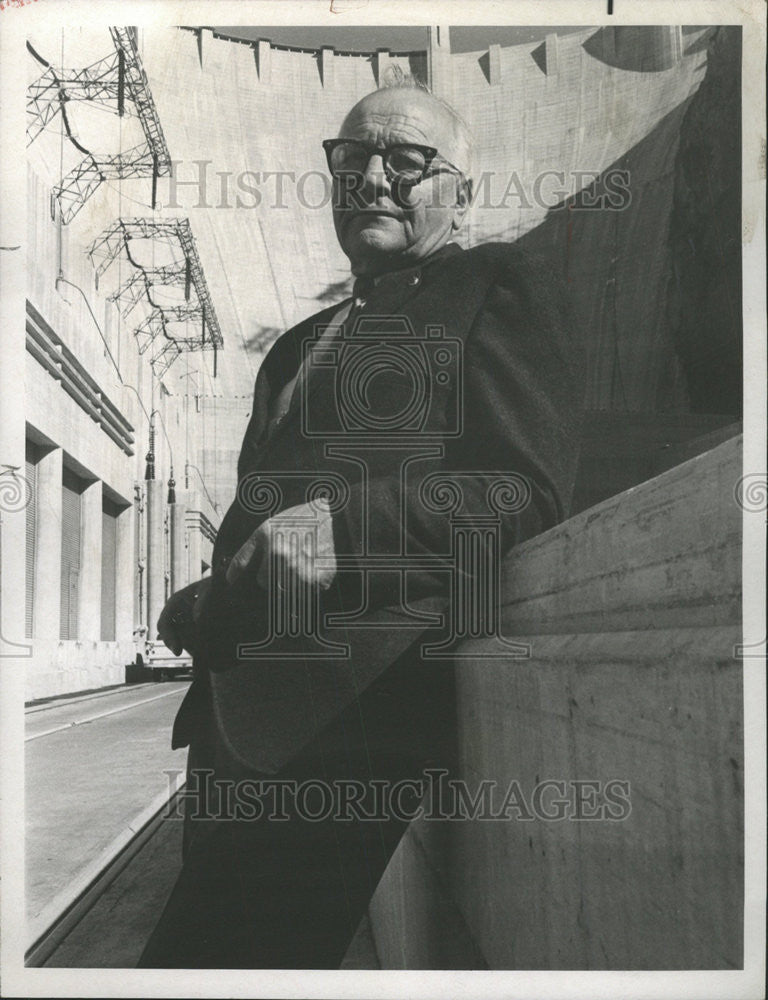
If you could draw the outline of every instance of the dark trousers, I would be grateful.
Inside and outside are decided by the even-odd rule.
[[[188,799],[185,835],[185,858],[182,872],[139,962],[141,968],[338,968],[379,881],[419,801],[419,786],[429,787],[423,771],[435,768],[454,771],[456,748],[454,668],[450,661],[420,662],[417,647],[404,654],[272,780],[304,788],[304,798],[285,795],[286,818],[195,819],[193,814],[204,812],[199,795]],[[205,788],[199,769],[223,773],[220,745],[211,722],[190,747],[188,789]],[[355,808],[339,809],[338,789],[348,797],[352,788],[359,789],[361,818]],[[222,810],[221,799],[207,804],[214,814]],[[232,792],[222,814],[233,815]],[[273,791],[263,799],[268,811],[275,801]]]

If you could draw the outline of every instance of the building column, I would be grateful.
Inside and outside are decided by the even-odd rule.
[[[259,40],[257,47],[257,70],[260,83],[269,83],[271,79],[271,45],[269,41],[265,40]]]
[[[191,582],[187,558],[187,526],[186,522],[187,508],[186,503],[178,502],[170,506],[171,530],[171,591],[175,592],[181,589]]]
[[[188,579],[193,582],[199,580],[202,575],[202,539],[200,523],[200,505],[199,498],[194,492],[190,494],[188,502],[189,508],[187,516],[187,526]]]
[[[129,506],[122,511],[116,520],[116,589],[115,634],[117,641],[129,641],[133,639],[133,631],[138,623],[134,621],[135,556],[134,549],[135,517],[135,507]]]
[[[320,68],[321,82],[324,89],[329,89],[333,86],[334,80],[334,67],[335,51],[333,47],[323,46],[320,52]]]
[[[30,644],[25,635],[25,562],[26,556],[25,539],[26,495],[29,488],[24,478],[23,458],[21,463],[15,460],[6,464],[12,468],[0,468],[0,571],[0,584],[2,588],[0,595],[0,657],[25,658],[30,655]]]
[[[545,72],[548,78],[553,78],[557,77],[559,68],[559,47],[558,36],[556,32],[552,32],[545,35],[544,46],[544,50]]]
[[[209,57],[210,48],[213,41],[213,29],[200,27],[198,31],[197,41],[199,61],[201,69],[207,68]]]
[[[38,491],[34,610],[33,617],[35,638],[58,642],[60,637],[62,530],[62,493],[63,453],[61,448],[53,448],[43,455],[37,464],[37,481]]]
[[[102,481],[94,481],[84,490],[81,497],[82,550],[81,557],[78,616],[78,639],[85,641],[101,641],[101,588],[102,566]]]
[[[451,58],[448,26],[430,26],[428,30],[428,62],[429,84],[430,88],[435,95],[451,103],[453,96],[453,75],[451,71]]]
[[[495,86],[500,85],[502,78],[501,51],[501,44],[495,43],[489,46],[488,55],[488,59],[489,71],[488,76],[490,85]]]
[[[374,74],[376,83],[378,87],[383,86],[383,78],[387,69],[391,64],[391,59],[389,49],[378,48],[374,60]]]
[[[25,415],[23,374],[25,369],[25,292],[28,287],[26,269],[26,249],[0,251],[0,327],[3,337],[3,350],[0,373],[0,577],[2,584],[0,603],[0,655],[3,667],[18,678],[20,687],[29,665],[30,645],[24,634],[26,548],[25,544],[26,486],[23,480],[25,468]],[[0,228],[0,245],[11,247],[26,244],[27,224],[27,199],[19,194],[25,187],[26,168],[22,158],[6,156],[0,178],[0,196],[3,206]],[[10,107],[18,96],[21,101],[25,85],[11,59],[0,61],[0,90]],[[2,724],[15,735],[21,731],[16,728],[16,704],[8,697],[3,700],[8,711],[3,713]],[[16,686],[9,685],[6,694],[11,695]]]
[[[161,479],[145,481],[146,495],[145,507],[146,527],[146,564],[145,575],[147,618],[147,638],[154,641],[157,635],[157,622],[165,602],[165,485]]]

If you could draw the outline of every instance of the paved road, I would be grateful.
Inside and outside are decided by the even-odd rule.
[[[167,771],[177,773],[185,768],[186,751],[170,749],[170,728],[188,682],[136,686],[28,709],[25,754],[26,780],[26,818],[27,916],[32,919],[105,849],[159,793],[170,787]]]

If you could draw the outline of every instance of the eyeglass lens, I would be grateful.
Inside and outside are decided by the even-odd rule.
[[[423,152],[417,148],[403,145],[387,149],[382,153],[385,169],[403,181],[418,181],[423,176],[426,165],[426,159]],[[371,156],[377,151],[375,148],[355,143],[341,143],[333,148],[331,156],[331,165],[334,172],[350,172],[363,173],[366,169]]]

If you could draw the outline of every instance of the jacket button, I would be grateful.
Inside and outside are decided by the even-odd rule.
[[[413,274],[409,277],[408,282],[411,286],[415,286],[419,284],[421,279],[419,274]]]

